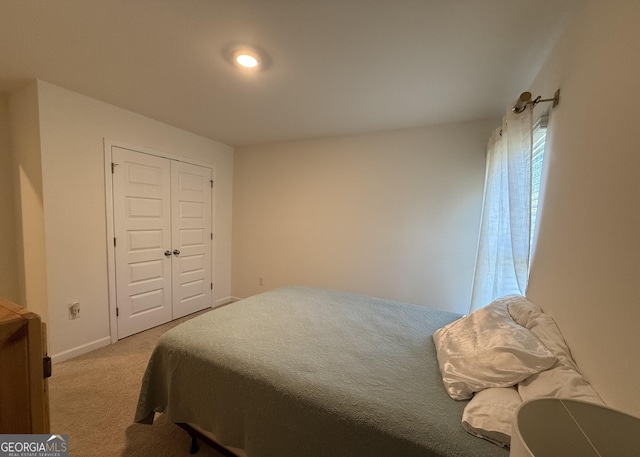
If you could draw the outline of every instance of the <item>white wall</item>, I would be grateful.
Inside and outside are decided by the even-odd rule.
[[[233,295],[243,297],[288,284],[300,284],[333,288],[430,306],[465,313],[468,309],[477,242],[485,168],[486,141],[499,120],[438,126],[238,148],[235,153],[233,215]],[[264,276],[264,286],[258,286],[258,276]]]
[[[37,81],[40,116],[41,148],[48,284],[50,351],[58,360],[109,343],[109,322],[104,158],[103,139],[164,151],[212,164],[216,180],[214,226],[214,300],[224,300],[230,297],[231,225],[233,151],[230,147],[44,82]],[[79,300],[81,308],[80,319],[68,320],[67,305]]]
[[[18,304],[40,315],[44,322],[48,322],[47,283],[47,274],[45,250],[45,230],[43,208],[43,194],[41,166],[37,84],[33,83],[11,94],[9,100],[12,163],[13,171],[13,185],[16,233],[18,291]]]
[[[534,95],[548,96],[559,87],[561,91],[561,103],[553,112],[550,121],[546,170],[546,185],[540,217],[539,235],[527,296],[555,318],[564,334],[581,369],[609,405],[640,417],[640,272],[640,141],[637,134],[640,123],[640,2],[625,0],[610,2],[594,0],[585,3],[579,15],[564,34],[533,85]]]
[[[16,303],[19,301],[17,254],[17,238],[14,203],[13,176],[13,170],[10,143],[9,108],[8,96],[0,95],[0,213],[1,217],[0,228],[0,246],[2,246],[2,255],[0,255],[0,296]]]

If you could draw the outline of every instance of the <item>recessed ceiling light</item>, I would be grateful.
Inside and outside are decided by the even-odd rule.
[[[232,52],[232,60],[235,65],[244,70],[251,70],[253,71],[261,69],[261,56],[255,49],[251,49],[246,47],[242,47],[237,49]]]
[[[253,56],[246,53],[241,53],[237,55],[235,59],[238,64],[244,67],[248,68],[252,68],[257,66],[258,64],[258,60]]]

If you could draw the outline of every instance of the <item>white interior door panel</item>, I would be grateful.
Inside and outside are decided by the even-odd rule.
[[[171,257],[164,254],[171,246],[171,185],[170,163],[164,159],[116,147],[112,149],[113,170],[114,216],[116,278],[118,321],[118,339],[122,338],[171,320]]]
[[[211,225],[211,169],[181,162],[171,161],[172,193],[172,243],[174,251],[172,276],[173,302],[173,318],[175,319],[211,306],[212,302],[212,279],[211,264],[212,240]]]
[[[209,307],[212,303],[212,169],[113,146],[112,151],[112,166],[115,248],[114,246],[116,289],[117,335],[119,339]]]

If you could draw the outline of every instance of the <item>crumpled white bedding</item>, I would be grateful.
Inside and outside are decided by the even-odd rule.
[[[515,322],[509,314],[508,308],[511,298],[507,297],[496,301],[485,307],[437,330],[433,336],[436,347],[439,365],[446,390],[453,399],[462,400],[471,398],[474,393],[490,387],[510,387],[534,374],[547,369],[556,363],[557,359],[529,330]]]
[[[539,307],[522,296],[512,295],[497,300],[488,306],[446,326],[433,334],[444,384],[452,398],[461,399],[473,395],[463,412],[462,421],[463,427],[470,433],[502,446],[510,445],[511,426],[515,412],[523,401],[547,397],[567,398],[603,404],[597,393],[581,374],[560,331],[551,317],[543,312]]]

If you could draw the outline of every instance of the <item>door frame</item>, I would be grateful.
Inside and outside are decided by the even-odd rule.
[[[104,156],[105,193],[106,211],[106,237],[108,293],[110,334],[111,344],[118,342],[116,308],[117,304],[116,283],[115,248],[113,242],[115,236],[114,219],[113,184],[111,168],[112,160],[111,156],[112,146],[154,156],[191,164],[211,169],[214,185],[212,189],[211,208],[211,229],[214,234],[212,245],[211,266],[212,282],[215,282],[214,258],[215,236],[215,194],[216,170],[212,163],[190,158],[176,154],[151,148],[103,138]],[[215,301],[212,294],[212,306]]]

